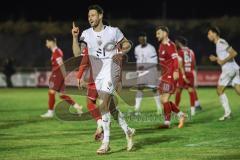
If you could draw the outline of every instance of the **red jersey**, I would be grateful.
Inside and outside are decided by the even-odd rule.
[[[161,80],[168,81],[173,81],[173,72],[177,70],[178,70],[178,56],[177,51],[175,45],[172,41],[169,40],[168,43],[164,44],[160,44],[158,52],[159,52],[159,57],[161,69]]]
[[[91,68],[89,57],[87,48],[84,48],[83,51],[82,55],[83,57],[79,67],[79,70],[77,76],[78,79],[81,79],[84,72],[88,67],[90,70],[89,82],[88,80],[89,83],[94,83],[93,75],[92,70],[92,66]]]
[[[178,51],[179,57],[181,57],[183,65],[184,70],[186,75],[191,74],[194,72],[195,68],[195,55],[193,51],[190,48],[186,47],[182,47],[184,48],[180,48]]]
[[[61,49],[56,47],[56,48],[53,49],[52,55],[51,59],[52,71],[56,71],[58,69],[60,61],[62,61],[63,57],[63,53]]]

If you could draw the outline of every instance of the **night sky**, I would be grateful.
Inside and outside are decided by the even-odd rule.
[[[105,11],[105,18],[112,19],[128,18],[137,19],[149,18],[152,19],[156,18],[177,19],[189,19],[196,18],[200,19],[221,17],[226,16],[240,16],[240,11],[239,6],[236,1],[227,1],[223,2],[223,0],[219,1],[204,0],[198,1],[194,0],[190,1],[176,0],[147,0],[143,1],[125,0],[120,1],[114,0],[58,0],[60,1],[52,0],[40,0],[42,1],[33,0],[31,1],[24,0],[20,1],[6,1],[0,5],[0,21],[24,19],[28,21],[46,21],[50,20],[55,21],[71,21],[74,19],[86,19],[88,6],[92,4],[100,4]]]

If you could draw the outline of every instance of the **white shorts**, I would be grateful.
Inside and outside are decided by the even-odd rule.
[[[140,72],[139,76],[140,75],[137,79],[137,85],[140,85],[145,86],[151,88],[156,88],[158,85],[158,79],[159,77],[158,72],[156,67],[153,67],[149,69],[144,71],[140,71],[139,74]],[[143,73],[145,72],[146,74]]]
[[[95,81],[96,88],[98,92],[104,92],[109,94],[113,94],[118,86],[121,79],[121,67],[118,65],[114,63],[112,63],[111,68],[107,68],[109,69],[100,73],[102,74],[98,76],[101,78],[96,78]]]
[[[240,84],[240,78],[239,69],[238,69],[230,68],[232,69],[224,70],[223,70],[218,81],[218,85],[221,86],[226,86],[231,85],[233,86],[237,84]]]

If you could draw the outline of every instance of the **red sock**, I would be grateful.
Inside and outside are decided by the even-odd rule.
[[[91,101],[89,104],[89,100],[87,106],[89,112],[90,112],[93,118],[97,121],[100,119],[101,119],[101,114],[99,110],[96,106],[95,103],[91,103]]]
[[[171,106],[170,102],[165,102],[167,103],[163,103],[164,110],[165,120],[166,121],[170,121],[171,119]]]
[[[196,102],[198,99],[198,98],[197,94],[196,89],[193,89],[194,97]]]
[[[71,105],[74,105],[75,103],[75,101],[71,99],[72,98],[66,95],[61,95],[60,98],[66,101]]]
[[[172,102],[170,102],[171,106],[171,110],[176,113],[180,113],[178,112],[180,111],[176,105],[177,104],[175,104]]]
[[[194,92],[189,92],[190,99],[190,103],[191,107],[195,106],[195,96]]]
[[[181,92],[183,91],[176,91],[175,99],[175,103],[178,108],[179,108],[180,101],[181,99]]]
[[[55,99],[55,94],[50,92],[48,92],[48,98],[49,96],[48,102],[48,106],[49,110],[53,110],[54,109]]]

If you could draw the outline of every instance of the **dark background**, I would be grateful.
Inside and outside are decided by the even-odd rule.
[[[174,36],[183,35],[189,40],[189,46],[195,51],[197,59],[198,66],[204,66],[215,65],[209,61],[208,56],[215,52],[215,46],[209,42],[206,36],[206,30],[209,25],[216,25],[221,29],[223,37],[239,52],[240,50],[240,11],[239,6],[236,1],[215,1],[205,0],[201,1],[151,0],[144,1],[124,0],[120,1],[108,0],[79,0],[59,1],[53,0],[29,1],[23,0],[21,1],[4,1],[0,6],[0,64],[2,64],[6,58],[10,58],[14,60],[14,64],[19,68],[31,69],[36,67],[38,68],[50,66],[50,59],[51,53],[45,46],[45,42],[44,35],[51,34],[57,37],[59,47],[65,52],[65,59],[72,57],[71,42],[72,44],[71,33],[70,34],[72,20],[76,22],[82,30],[88,27],[87,16],[88,6],[92,4],[100,4],[104,10],[104,18],[113,26],[117,26],[122,30],[126,37],[134,43],[134,48],[137,43],[137,36],[139,32],[143,31],[147,33],[149,42],[158,48],[158,43],[155,37],[155,27],[160,24],[167,25],[170,29],[170,38],[174,40]],[[129,60],[134,62],[133,48],[129,55]]]

